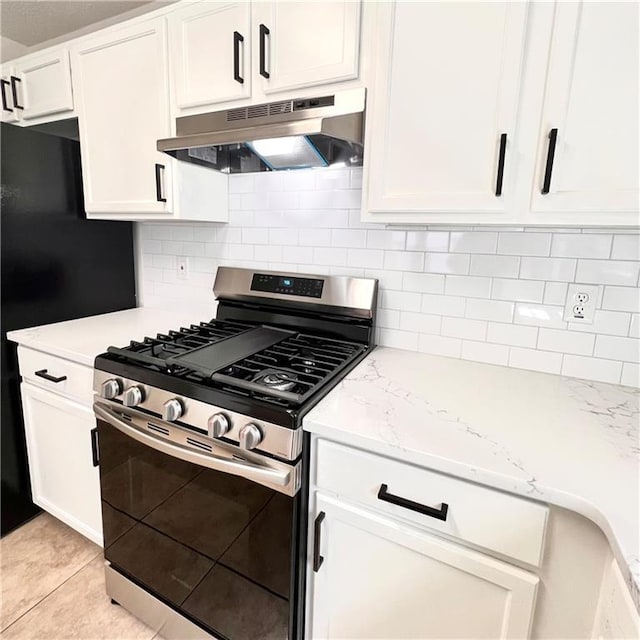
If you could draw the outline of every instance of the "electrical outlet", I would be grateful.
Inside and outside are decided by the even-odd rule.
[[[584,284],[575,284],[571,283],[568,287],[564,316],[564,320],[570,322],[584,324],[592,324],[594,319],[595,311],[598,305],[602,295],[602,287],[598,285]]]
[[[189,263],[187,257],[179,257],[177,260],[177,278],[184,280],[188,279],[189,269]]]

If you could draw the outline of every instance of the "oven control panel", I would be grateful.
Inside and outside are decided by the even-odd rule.
[[[275,293],[316,298],[321,298],[324,284],[324,279],[316,279],[293,276],[283,276],[279,275],[254,273],[250,290],[271,293]]]

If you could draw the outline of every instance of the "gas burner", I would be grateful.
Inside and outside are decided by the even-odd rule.
[[[254,382],[258,383],[279,391],[289,391],[295,386],[298,381],[298,376],[295,372],[272,370],[266,370],[254,378]]]

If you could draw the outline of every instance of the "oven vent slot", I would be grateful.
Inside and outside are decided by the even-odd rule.
[[[268,104],[261,104],[263,105],[258,105],[247,108],[247,117],[250,118],[263,117],[268,115]]]
[[[132,422],[132,418],[130,415],[122,413],[123,414],[119,414],[119,417],[124,420],[128,422]]]
[[[292,105],[291,101],[283,101],[281,102],[275,102],[268,104],[269,110],[269,115],[278,115],[282,114],[291,113],[292,109]]]
[[[153,424],[153,423],[148,422],[147,425],[148,429],[149,429],[158,433],[160,433],[166,436],[170,436],[170,432],[167,428]]]
[[[193,446],[209,452],[212,452],[212,446],[211,446],[199,441],[197,441],[187,436],[186,440],[187,444],[189,444]]]

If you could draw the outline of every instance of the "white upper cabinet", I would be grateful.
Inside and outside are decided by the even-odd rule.
[[[2,66],[2,91],[1,95],[2,105],[2,121],[30,125],[72,117],[74,108],[68,47],[59,47],[24,56]]]
[[[77,89],[77,103],[83,171],[85,207],[88,214],[115,213],[163,214],[172,212],[172,201],[169,158],[156,150],[156,140],[171,135],[168,96],[168,73],[165,20],[157,19],[130,26],[102,32],[75,45],[71,52],[72,67]]]
[[[246,2],[203,2],[178,9],[168,15],[172,72],[174,87],[174,97],[177,109],[195,107],[251,97],[251,29],[250,4]]]
[[[254,65],[262,92],[266,95],[279,92],[350,80],[358,77],[360,37],[360,1],[341,1],[303,2],[286,1],[256,2],[252,4],[254,48]]]
[[[18,100],[18,104],[14,104],[14,108],[19,110],[20,118],[26,126],[41,122],[73,117],[74,104],[73,99],[71,75],[68,48],[64,47],[47,51],[23,57],[14,62],[15,91],[13,97]]]
[[[370,220],[401,222],[456,220],[455,212],[504,212],[510,200],[511,171],[527,12],[527,4],[523,2],[402,2],[379,3],[373,57],[375,80],[367,101],[367,133],[365,143],[365,216]]]
[[[616,212],[638,212],[640,167],[639,162],[639,51],[638,32],[639,8],[637,2],[557,2],[540,125],[535,178],[532,193],[532,209],[537,212],[574,212],[575,221],[584,221],[590,218],[579,212],[612,212],[597,217],[602,223],[624,221]]]

